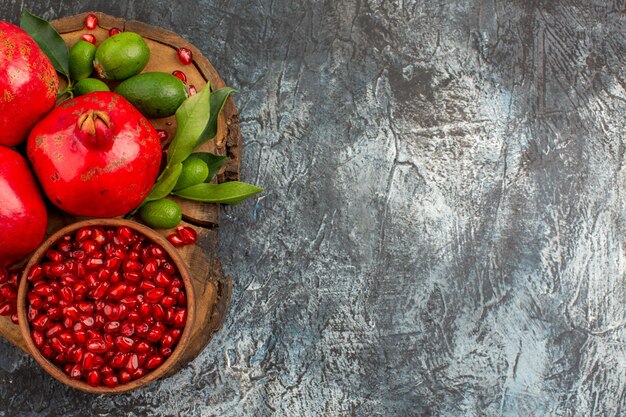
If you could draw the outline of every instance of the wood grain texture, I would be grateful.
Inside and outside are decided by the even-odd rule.
[[[222,211],[218,255],[235,282],[230,312],[224,326],[207,349],[184,370],[150,389],[114,399],[85,397],[69,393],[37,373],[37,367],[7,346],[0,361],[1,407],[11,413],[50,415],[113,414],[122,407],[130,414],[216,416],[622,416],[626,411],[626,203],[624,199],[625,64],[624,2],[608,0],[498,1],[474,0],[260,1],[256,2],[203,0],[197,2],[89,1],[3,1],[5,18],[15,20],[23,6],[50,17],[90,8],[158,24],[180,33],[204,52],[227,82],[239,90],[240,127],[245,143],[241,179],[268,188],[258,199]]]

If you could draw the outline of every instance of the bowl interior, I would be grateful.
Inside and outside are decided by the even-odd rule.
[[[189,269],[177,250],[159,233],[137,222],[121,219],[93,219],[78,222],[65,227],[48,238],[37,250],[26,265],[24,269],[18,292],[18,306],[19,324],[22,335],[33,357],[46,371],[59,381],[82,391],[93,393],[117,393],[129,391],[145,385],[165,375],[178,362],[190,340],[192,326],[195,318],[195,296]],[[150,240],[163,248],[174,262],[184,284],[187,298],[187,320],[180,339],[170,356],[158,367],[140,378],[112,388],[104,386],[94,387],[81,380],[72,379],[56,365],[44,357],[34,343],[31,336],[31,329],[27,317],[28,304],[27,295],[30,283],[26,279],[31,268],[42,260],[49,248],[65,235],[70,234],[83,227],[94,227],[92,226],[109,227],[126,226],[144,235]]]

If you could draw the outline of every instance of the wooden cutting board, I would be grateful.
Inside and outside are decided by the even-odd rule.
[[[194,227],[198,234],[198,243],[179,249],[192,274],[197,303],[195,326],[192,331],[191,342],[175,371],[197,356],[220,328],[224,320],[232,292],[232,279],[224,275],[219,261],[215,255],[218,239],[217,227],[220,221],[220,205],[200,203],[179,199],[183,212],[183,224]],[[85,33],[94,34],[97,45],[107,38],[109,29],[113,27],[138,33],[146,40],[151,52],[150,60],[143,72],[154,71],[170,72],[181,69],[186,75],[189,83],[199,91],[209,82],[212,89],[218,89],[226,85],[212,65],[197,48],[173,32],[136,21],[128,20],[94,12],[99,17],[98,28],[88,31],[84,26],[86,13],[59,19],[51,22],[70,48]],[[241,139],[238,113],[233,100],[229,97],[218,121],[218,132],[215,139],[204,145],[200,150],[228,156],[228,160],[216,177],[217,182],[221,182],[239,179],[241,148]],[[19,329],[8,317],[0,317],[0,335],[28,353],[26,346]],[[85,219],[70,216],[49,205],[49,215],[48,236],[70,223]],[[155,128],[167,130],[170,141],[174,137],[176,126],[175,116],[150,120]],[[186,47],[193,52],[194,63],[183,66],[178,60],[176,50],[180,47]],[[60,77],[60,91],[67,85],[65,79]],[[166,237],[174,229],[158,231]]]

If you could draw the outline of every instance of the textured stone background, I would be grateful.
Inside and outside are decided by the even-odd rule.
[[[626,293],[625,112],[626,3],[622,0],[397,0],[303,0],[101,1],[0,1],[0,19],[17,22],[23,7],[50,19],[92,9],[143,21],[177,31],[204,51],[227,82],[238,88],[245,144],[243,179],[268,188],[259,199],[225,211],[219,252],[227,271],[234,276],[235,291],[226,325],[201,356],[173,377],[127,395],[100,398],[71,391],[45,375],[33,361],[5,342],[0,343],[0,415],[82,416],[86,415],[285,416],[616,416],[626,414]]]

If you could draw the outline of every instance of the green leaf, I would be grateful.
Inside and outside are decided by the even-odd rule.
[[[168,150],[168,165],[174,165],[182,162],[196,149],[199,138],[205,130],[210,118],[210,98],[211,94],[208,82],[201,92],[190,97],[185,100],[176,112],[176,119],[177,127],[176,134]]]
[[[217,155],[212,153],[206,152],[197,152],[191,154],[190,157],[196,157],[202,159],[207,165],[209,169],[209,175],[205,182],[210,182],[215,176],[219,170],[226,161],[227,157],[223,155]]]
[[[28,33],[36,42],[51,61],[55,69],[69,79],[69,56],[68,47],[53,26],[43,19],[32,14],[25,10],[22,15],[20,21],[20,27]]]
[[[238,92],[234,88],[228,87],[224,87],[211,93],[210,102],[210,118],[205,130],[203,131],[201,136],[198,140],[197,146],[199,146],[216,136],[217,130],[218,118],[227,99],[231,93]]]
[[[180,163],[167,167],[159,177],[152,189],[150,193],[143,202],[144,205],[147,202],[161,199],[169,195],[175,186],[178,179],[181,174],[183,166],[181,162]]]
[[[247,198],[256,195],[264,189],[246,183],[235,181],[218,184],[213,184],[205,183],[199,184],[174,192],[173,194],[185,199],[210,203],[216,203],[229,204],[233,205],[241,202]]]

